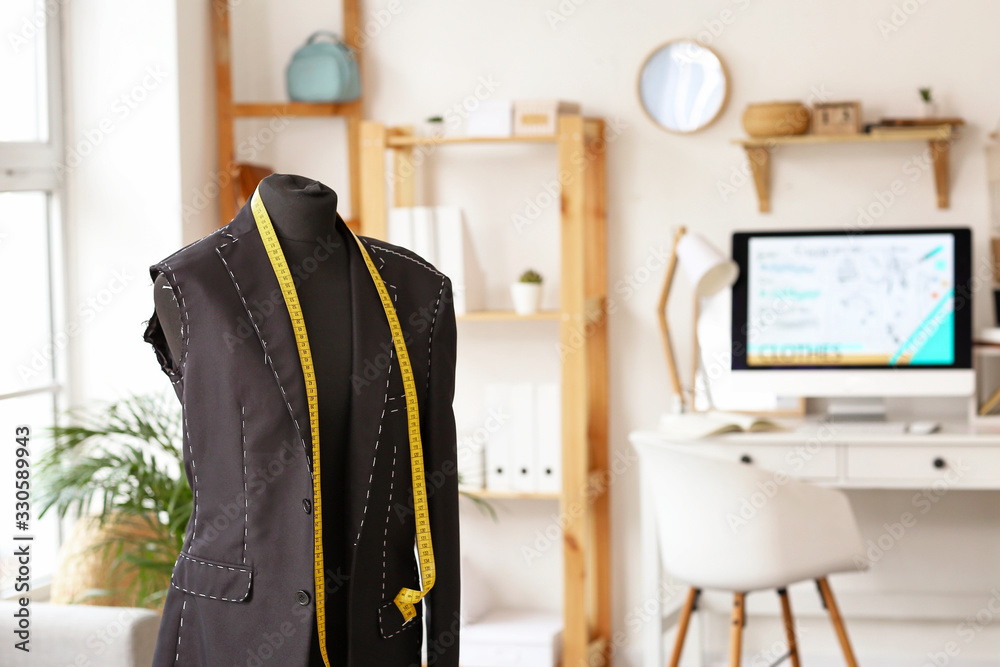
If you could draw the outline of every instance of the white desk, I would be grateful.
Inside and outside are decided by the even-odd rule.
[[[1000,433],[976,433],[964,424],[944,424],[939,432],[927,435],[865,433],[855,428],[840,431],[832,424],[813,423],[786,431],[729,434],[696,440],[679,440],[659,431],[637,431],[630,434],[630,442],[650,442],[734,461],[739,461],[819,484],[851,489],[939,489],[1000,490]],[[663,584],[656,523],[648,490],[641,489],[642,566],[644,591],[660,591]],[[656,610],[652,612],[644,646],[644,665],[663,665],[662,634],[677,618],[676,608],[665,617],[661,596],[654,595]]]

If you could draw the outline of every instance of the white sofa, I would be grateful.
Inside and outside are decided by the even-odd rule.
[[[0,665],[11,667],[146,667],[151,665],[160,618],[159,614],[148,609],[78,605],[61,605],[32,601],[28,607],[30,623],[30,652],[26,653],[14,647],[20,640],[8,630],[0,644]],[[0,601],[0,627],[17,629],[14,614],[20,606],[13,601]]]

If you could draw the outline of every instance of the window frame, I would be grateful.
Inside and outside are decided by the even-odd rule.
[[[52,423],[60,423],[67,407],[67,395],[70,385],[70,346],[58,343],[58,333],[66,331],[68,319],[66,244],[68,231],[65,214],[66,188],[62,164],[65,154],[65,130],[63,34],[63,3],[46,0],[35,0],[36,14],[43,11],[45,17],[44,34],[44,67],[38,71],[45,76],[46,141],[0,143],[0,193],[36,191],[46,195],[46,228],[49,277],[49,293],[48,304],[50,320],[49,343],[53,346],[52,361],[52,378],[35,386],[0,394],[0,401],[47,393],[51,395],[53,408]],[[47,599],[52,572],[32,572],[31,596],[36,599]],[[61,546],[66,534],[65,524],[53,513],[44,519],[56,518],[56,549]],[[15,596],[13,589],[0,590],[0,600]],[[38,523],[38,505],[32,501],[32,523]],[[31,456],[33,464],[37,462],[39,451],[32,447]],[[40,436],[33,431],[33,441]],[[37,482],[32,474],[33,488]]]

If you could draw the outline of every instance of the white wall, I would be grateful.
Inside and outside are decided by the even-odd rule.
[[[654,315],[662,268],[628,298],[624,280],[644,278],[641,268],[669,238],[671,226],[686,223],[725,249],[733,228],[846,227],[898,178],[907,188],[877,221],[889,225],[971,225],[980,241],[978,259],[983,260],[988,227],[983,145],[1000,114],[1000,89],[982,83],[1000,62],[1000,49],[989,35],[1000,16],[1000,7],[988,2],[922,3],[898,30],[882,36],[878,21],[892,21],[893,2],[802,3],[784,0],[761,2],[536,2],[470,3],[457,0],[401,2],[402,10],[372,38],[365,52],[367,117],[402,123],[444,112],[474,93],[482,76],[498,82],[496,97],[553,97],[581,101],[586,113],[601,116],[620,129],[608,152],[609,287],[620,307],[610,319],[611,443],[616,452],[627,450],[627,432],[655,424],[669,393]],[[748,102],[825,97],[862,101],[866,122],[887,115],[911,115],[919,86],[932,86],[945,112],[965,117],[970,124],[953,151],[951,209],[936,210],[932,172],[924,169],[913,182],[909,162],[925,150],[919,143],[864,147],[805,147],[775,152],[771,215],[758,214],[742,151],[729,140],[743,135],[739,117]],[[835,580],[845,597],[861,600],[921,592],[969,594],[958,616],[974,615],[988,600],[998,573],[995,556],[1000,549],[996,526],[984,513],[997,495],[953,493],[937,506],[867,574]],[[435,152],[431,192],[438,203],[462,203],[481,242],[476,244],[500,290],[522,262],[528,239],[513,230],[509,219],[542,191],[553,162],[540,148],[501,151],[457,148]],[[725,59],[733,81],[728,109],[715,125],[690,137],[668,134],[651,125],[636,102],[637,67],[654,47],[667,39],[696,36],[708,29],[706,41]],[[639,579],[636,473],[633,465],[612,486],[614,622],[627,635],[620,664],[640,664],[632,615],[653,592],[641,590]],[[857,646],[862,655],[900,655],[914,662],[956,638],[955,621],[917,625],[873,623],[858,624]],[[494,564],[493,543],[530,544],[552,520],[547,505],[533,526],[505,518],[498,529],[471,515],[466,545],[475,558]],[[912,503],[908,493],[853,493],[867,539],[874,539]],[[535,570],[511,548],[506,557],[507,597],[541,605],[559,604],[558,589],[535,587]],[[491,347],[478,341],[489,335],[469,324],[460,329],[465,387],[494,370],[489,362],[470,360]],[[987,631],[963,648],[963,658],[1000,655],[1000,642]],[[802,640],[820,654],[837,655],[826,624]],[[750,641],[750,653],[781,636],[776,625]],[[550,361],[554,351],[545,345],[524,352],[534,365]],[[670,310],[682,322],[691,307],[680,288]],[[691,344],[683,332],[676,341],[680,359],[687,359]],[[558,208],[553,204],[537,227],[553,225]],[[390,4],[366,2],[368,20]],[[735,178],[736,192],[724,197],[719,186]],[[987,299],[977,301],[979,323],[986,322]],[[505,330],[496,337],[530,338],[530,334]],[[549,20],[562,9],[566,21]]]
[[[805,3],[788,0],[685,2],[540,1],[380,0],[365,3],[365,20],[383,17],[384,26],[372,22],[364,54],[367,117],[404,124],[447,111],[491,81],[497,97],[580,100],[586,113],[604,117],[617,131],[608,153],[609,287],[619,306],[610,320],[611,443],[615,453],[628,452],[628,431],[653,425],[666,404],[668,389],[653,313],[662,270],[642,282],[642,266],[668,242],[671,226],[684,223],[724,248],[733,228],[848,227],[898,178],[907,187],[877,221],[889,225],[971,225],[978,240],[977,261],[985,261],[988,212],[983,147],[1000,114],[1000,89],[991,83],[1000,63],[1000,44],[994,37],[1000,6],[985,0],[956,3],[847,0],[839,3]],[[180,211],[211,178],[214,151],[204,75],[211,63],[183,57],[181,86],[171,77],[72,175],[70,207],[79,233],[78,299],[102,287],[116,267],[125,263],[139,276],[79,344],[80,367],[88,393],[107,386],[163,383],[138,326],[152,308],[145,267],[180,245]],[[924,146],[904,143],[869,147],[803,147],[778,151],[773,168],[773,214],[759,215],[742,152],[729,141],[742,135],[740,116],[747,102],[816,97],[861,100],[866,122],[884,115],[911,115],[918,86],[932,86],[946,114],[961,115],[970,123],[953,149],[951,209],[935,209],[932,172],[924,170],[911,182],[912,166]],[[547,147],[459,148],[436,151],[423,191],[433,202],[465,206],[484,265],[491,275],[493,304],[500,305],[512,273],[529,264],[554,277],[559,267],[547,259],[558,210],[550,204],[529,231],[518,235],[509,221],[543,193],[554,168],[554,153]],[[997,578],[996,494],[952,492],[868,573],[834,580],[848,599],[897,599],[910,593],[959,594],[955,617],[973,616],[988,601]],[[143,4],[90,2],[70,3],[70,85],[74,107],[70,143],[111,109],[113,98],[137,83],[146,65],[177,63],[170,15]],[[701,133],[679,137],[659,130],[648,121],[636,101],[636,70],[649,51],[665,40],[700,35],[724,57],[733,81],[729,107],[717,123]],[[237,99],[282,99],[284,67],[293,50],[314,28],[340,27],[330,2],[242,0],[234,10],[235,88]],[[498,592],[506,601],[552,607],[561,605],[555,549],[528,567],[520,550],[551,523],[555,505],[529,504],[521,519],[508,502],[497,527],[469,509],[463,543],[476,560],[512,582]],[[527,331],[468,323],[461,327],[460,428],[477,426],[477,389],[496,365],[479,359],[501,345],[516,349],[526,374],[543,379],[554,372],[554,348],[544,322]],[[612,486],[614,621],[627,636],[618,664],[640,664],[631,615],[652,592],[641,590],[638,574],[637,474],[632,465]],[[313,175],[341,192],[348,208],[341,120],[296,119],[270,143],[249,157],[283,171]],[[957,637],[956,620],[916,624],[857,622],[857,645],[861,655],[900,655],[914,663]],[[911,493],[852,493],[867,539],[874,539],[912,503]],[[182,42],[207,58],[205,20],[186,0],[180,9]],[[963,646],[963,658],[996,657],[1000,645],[995,627]],[[813,633],[819,654],[834,653],[825,623]],[[681,288],[671,305],[672,317],[684,318],[691,308]],[[988,320],[989,303],[982,293],[976,304],[979,324]],[[675,342],[681,359],[687,359],[691,343],[682,333]],[[752,637],[750,652],[777,637],[776,625],[767,637]],[[623,287],[630,277],[642,284],[628,297]],[[211,230],[210,215],[202,208],[201,229]],[[882,34],[894,17],[900,29]],[[724,197],[725,183],[737,189]]]
[[[131,392],[163,387],[163,377],[147,370],[159,371],[149,345],[142,340],[143,326],[154,309],[148,267],[180,245],[178,78],[175,9],[171,3],[154,5],[119,0],[89,0],[65,4],[65,82],[67,94],[67,204],[68,252],[71,268],[68,282],[69,322],[78,321],[81,332],[70,341],[73,357],[71,403],[119,397]]]

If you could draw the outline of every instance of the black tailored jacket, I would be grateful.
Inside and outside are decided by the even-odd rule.
[[[313,498],[311,475],[312,449],[305,384],[287,309],[248,203],[230,223],[149,267],[152,279],[163,272],[181,309],[182,353],[173,360],[155,311],[143,332],[182,404],[184,468],[195,498],[182,550],[175,563],[157,641],[154,667],[307,666],[316,610],[313,564],[314,516],[304,511],[303,500]],[[343,511],[346,518],[347,573],[327,573],[327,587],[348,586],[349,666],[420,666],[423,619],[426,625],[429,664],[457,667],[459,644],[459,535],[455,424],[453,410],[456,328],[450,280],[412,252],[384,242],[361,237],[395,304],[416,380],[437,583],[417,607],[417,616],[405,623],[393,600],[402,587],[421,589],[416,557],[411,475],[404,392],[391,335],[381,301],[357,245],[349,241],[352,329],[352,385],[344,508],[324,506],[324,512]]]

